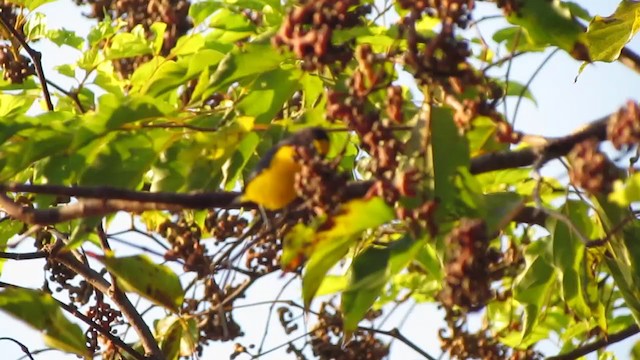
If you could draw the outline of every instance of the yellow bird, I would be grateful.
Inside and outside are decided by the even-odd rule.
[[[295,176],[302,169],[297,159],[296,148],[304,146],[308,146],[319,154],[325,156],[328,152],[330,143],[327,132],[321,128],[311,127],[300,131],[281,141],[268,151],[259,162],[247,181],[243,194],[239,200],[243,202],[253,202],[269,210],[276,210],[284,208],[297,198],[295,187]]]

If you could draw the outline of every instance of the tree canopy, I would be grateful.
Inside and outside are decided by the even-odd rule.
[[[295,280],[302,285],[298,299],[281,299],[277,293],[269,302],[270,327],[281,327],[290,338],[284,345],[292,357],[327,359],[388,359],[391,341],[402,342],[422,358],[481,359],[575,359],[596,351],[601,359],[616,358],[606,347],[640,332],[640,225],[634,205],[640,200],[640,175],[636,170],[640,137],[640,108],[634,100],[620,99],[619,107],[564,136],[552,138],[520,131],[506,102],[537,101],[528,85],[510,79],[510,66],[529,54],[564,52],[576,61],[576,75],[596,63],[620,62],[640,74],[640,56],[626,46],[639,29],[640,2],[622,0],[613,14],[592,14],[578,3],[555,0],[486,0],[496,15],[479,17],[475,0],[335,0],[75,1],[92,24],[88,34],[48,26],[40,7],[55,0],[0,1],[0,210],[0,276],[5,263],[43,259],[45,280],[41,289],[0,281],[0,310],[41,332],[48,347],[87,358],[120,359],[157,359],[198,358],[213,342],[236,342],[231,358],[259,358],[269,353],[260,339],[242,339],[244,324],[233,319],[238,302],[270,275],[280,276],[283,289]],[[295,201],[284,209],[269,212],[237,199],[256,165],[279,140],[307,127],[325,128],[332,144],[326,157],[296,148]],[[445,315],[439,335],[441,350],[405,338],[401,329],[379,326],[393,307],[410,301],[441,306]],[[43,42],[77,50],[77,57],[52,69],[42,67],[47,53],[34,50]],[[478,32],[478,23],[498,19],[507,25],[490,34]],[[569,179],[544,175],[541,169],[551,162],[558,162]],[[0,340],[22,343],[2,326]],[[67,89],[53,79],[62,75],[77,84]],[[551,354],[540,345],[551,339],[560,349]],[[480,326],[468,325],[475,314],[483,319]],[[615,91],[616,84],[602,84],[603,91]],[[640,344],[630,355],[640,359]]]

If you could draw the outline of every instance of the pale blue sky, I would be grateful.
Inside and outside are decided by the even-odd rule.
[[[640,100],[640,77],[620,64],[597,64],[588,66],[574,83],[580,64],[560,51],[540,73],[532,85],[532,91],[538,102],[538,107],[526,100],[521,104],[516,128],[524,132],[553,136],[565,135],[591,120],[614,111],[629,99]],[[401,332],[429,353],[436,356],[440,354],[437,332],[441,325],[443,316],[430,305],[417,305],[404,324]],[[47,16],[50,29],[63,27],[85,34],[90,24],[79,16],[70,1],[62,0],[41,7]],[[0,280],[27,286],[37,287],[42,284],[41,261],[8,261]],[[50,70],[53,66],[69,62],[79,57],[80,53],[74,50],[40,42],[36,47],[41,49],[47,76],[64,86],[73,86],[73,81],[56,75]],[[243,325],[247,336],[238,340],[246,345],[249,338],[258,341],[264,329],[266,306],[258,308],[242,308],[234,312],[235,319]],[[0,314],[0,336],[11,336],[23,342],[33,350],[43,347],[38,335],[20,323]],[[534,54],[519,58],[515,61],[511,70],[511,77],[524,84],[547,54]],[[259,281],[261,285],[253,287],[246,295],[251,303],[273,298],[274,291],[278,292],[284,283],[276,274]],[[592,14],[609,15],[615,8],[617,1],[584,0],[579,3],[590,10]],[[234,342],[227,344],[214,343],[206,350],[204,358],[227,358]],[[398,341],[393,342],[391,359],[419,359],[419,355]],[[274,335],[266,342],[265,349],[278,345],[286,340],[275,317],[270,328]],[[11,342],[1,341],[0,352],[2,359],[14,359],[23,355]],[[482,23],[481,30],[486,39],[490,39],[494,30],[505,25],[499,20],[489,20]],[[626,358],[630,344],[638,340],[637,336],[612,348],[620,358]],[[298,282],[294,282],[284,293],[283,299],[300,299],[300,287]],[[75,357],[55,352],[48,352],[35,358],[48,359],[75,359]],[[384,327],[388,329],[399,323],[407,309],[406,305],[397,311],[395,316]],[[287,359],[293,357],[280,350],[262,359]],[[493,5],[479,2],[480,14],[495,13]],[[630,46],[640,52],[640,42],[634,41]],[[511,99],[509,114],[513,114],[515,99]],[[552,354],[557,350],[550,347],[546,347]],[[236,302],[237,305],[249,302],[245,300]]]

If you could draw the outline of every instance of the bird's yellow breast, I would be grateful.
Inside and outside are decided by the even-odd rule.
[[[273,156],[268,166],[265,168],[250,181],[245,189],[242,197],[243,201],[251,201],[261,205],[270,210],[275,210],[283,208],[293,201],[297,196],[295,189],[295,176],[300,170],[300,166],[296,161],[295,146],[281,146]]]

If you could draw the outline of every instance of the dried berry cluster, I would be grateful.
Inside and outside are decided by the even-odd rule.
[[[74,0],[79,5],[91,5],[92,11],[87,17],[103,20],[107,15],[112,19],[120,18],[126,22],[125,30],[129,31],[137,25],[141,24],[147,32],[147,36],[151,37],[150,26],[155,22],[162,22],[168,25],[165,32],[161,54],[166,56],[177,42],[178,38],[185,34],[193,26],[187,15],[191,3],[187,0],[163,0],[153,1],[131,0]],[[124,78],[130,75],[136,68],[147,60],[144,56],[132,59],[123,59],[113,63]]]
[[[303,2],[303,6],[292,9],[285,19],[278,33],[273,39],[274,46],[286,46],[296,54],[297,58],[303,60],[303,68],[310,70],[318,69],[324,66],[339,63],[345,64],[352,58],[352,49],[348,44],[336,45],[331,43],[334,30],[350,28],[363,24],[363,16],[369,13],[370,5],[360,5],[360,0],[309,0]]]
[[[494,83],[487,81],[485,74],[475,70],[468,60],[472,53],[467,41],[456,36],[456,28],[467,28],[474,5],[474,0],[426,0],[422,1],[399,1],[400,5],[414,11],[403,19],[401,28],[408,41],[408,50],[404,55],[404,62],[413,70],[416,80],[433,88],[440,88],[445,96],[450,95],[460,100],[461,105],[454,106],[455,111],[454,120],[461,132],[468,131],[472,126],[472,120],[480,115],[490,117],[497,125],[496,137],[499,142],[516,143],[521,139],[495,108],[503,93]],[[414,28],[419,16],[424,16],[423,12],[441,18],[441,31],[434,37],[424,37]],[[474,93],[478,94],[472,98],[468,95]]]
[[[304,208],[311,209],[317,214],[325,214],[336,208],[343,198],[343,195],[347,180],[346,176],[338,171],[338,163],[335,161],[329,161],[322,158],[319,154],[308,147],[297,147],[297,153],[298,161],[302,169],[296,175],[295,188],[301,199],[304,199]]]
[[[114,332],[113,326],[118,324],[122,319],[122,315],[120,311],[114,309],[107,303],[101,300],[87,310],[86,316],[93,321],[95,325],[110,333]],[[99,348],[98,340],[100,339],[101,335],[94,327],[90,327],[85,333],[87,347],[90,351],[95,353]]]
[[[201,242],[201,229],[196,223],[188,222],[183,218],[174,223],[168,220],[162,223],[158,227],[157,232],[166,239],[171,244],[172,248],[165,253],[165,259],[170,260],[176,260],[181,259],[184,263],[184,270],[196,272],[199,278],[203,278],[211,273],[211,259],[206,253],[206,248]]]
[[[397,2],[403,9],[410,9],[418,13],[425,11],[432,17],[437,17],[443,20],[444,23],[449,24],[455,24],[462,28],[466,28],[471,18],[470,11],[475,7],[474,0],[398,0]]]
[[[368,196],[380,196],[390,204],[395,204],[402,196],[415,197],[421,180],[420,174],[414,168],[400,169],[399,159],[404,148],[393,132],[393,124],[401,123],[404,118],[402,107],[404,101],[401,88],[390,84],[390,76],[384,69],[385,62],[389,61],[390,54],[382,56],[375,54],[370,46],[365,44],[358,47],[355,54],[359,66],[347,82],[348,92],[328,91],[327,115],[330,120],[345,122],[349,128],[356,132],[361,141],[360,146],[372,156],[368,168],[376,180],[368,192]],[[427,229],[432,236],[438,233],[434,218],[437,201],[428,199],[421,205],[412,209],[397,207],[398,218],[409,222],[410,226],[415,229]],[[387,97],[385,111],[389,118],[382,118],[379,110],[370,108],[367,96],[378,90],[386,91]]]
[[[483,308],[487,301],[491,299],[494,295],[491,289],[491,284],[499,274],[493,271],[501,259],[502,254],[495,249],[489,247],[489,240],[486,225],[482,219],[461,219],[459,226],[453,229],[446,240],[448,251],[445,269],[445,281],[444,286],[438,297],[442,304],[448,309],[458,307],[467,311],[473,311]]]
[[[462,360],[471,359],[494,360],[534,360],[543,359],[542,354],[531,349],[518,350],[509,348],[503,345],[486,329],[482,329],[476,333],[470,333],[464,330],[465,326],[464,322],[459,322],[455,315],[447,319],[449,326],[449,334],[447,335],[443,329],[439,334],[442,350],[447,353],[451,359],[458,359]]]
[[[604,153],[599,150],[599,142],[595,139],[589,139],[575,145],[568,156],[571,166],[569,173],[571,183],[583,189],[592,194],[607,193],[611,191],[613,181],[617,179],[617,170],[615,166]]]
[[[341,345],[342,328],[342,317],[339,311],[330,303],[323,303],[320,308],[318,316],[318,321],[313,327],[310,334],[311,340],[311,345],[314,355],[321,359],[349,360],[364,359],[376,360],[386,358],[389,353],[389,345],[383,343],[370,332],[358,330],[353,335],[351,341],[344,345]]]
[[[3,79],[9,81],[14,84],[22,84],[28,76],[35,74],[35,67],[29,58],[21,54],[11,46],[7,45],[0,45],[0,65],[3,71]]]
[[[328,91],[327,116],[330,120],[344,122],[351,130],[355,131],[361,141],[361,147],[371,155],[372,160],[369,167],[375,178],[386,183],[378,186],[377,190],[384,191],[383,195],[390,204],[398,200],[399,195],[397,191],[386,191],[393,190],[392,179],[398,168],[398,157],[402,149],[401,143],[395,138],[390,121],[381,119],[379,111],[367,107],[368,102],[367,95],[378,89],[384,89],[388,76],[381,68],[387,58],[376,56],[369,45],[361,45],[356,52],[359,66],[347,83],[349,93],[344,93],[333,90]],[[392,107],[387,109],[388,113],[396,114],[396,118],[400,118],[397,114],[397,105],[398,99],[397,94],[395,99],[387,104]],[[394,86],[391,92],[397,93]]]
[[[235,321],[231,311],[209,311],[203,316],[199,317],[199,321],[198,326],[201,337],[199,343],[205,346],[210,341],[229,341],[235,339],[244,335],[239,324]]]
[[[608,122],[607,135],[608,139],[611,141],[615,148],[619,150],[625,147],[635,146],[640,143],[640,108],[637,102],[632,101],[628,101],[625,107],[618,110]]]
[[[94,288],[85,280],[81,280],[76,283],[77,274],[65,265],[48,257],[44,266],[44,270],[49,272],[48,280],[58,285],[53,291],[60,292],[67,290],[70,301],[82,305],[88,303],[94,292]],[[38,250],[42,250],[53,245],[55,241],[51,233],[46,230],[40,230],[34,234],[35,246]],[[16,198],[17,202],[23,202],[28,201],[30,205],[32,203],[26,198]]]
[[[223,242],[229,239],[237,238],[241,236],[247,227],[248,223],[247,219],[236,214],[232,214],[224,210],[221,211],[211,210],[208,213],[204,224],[206,229],[217,242]]]
[[[3,71],[3,79],[8,80],[14,84],[22,84],[28,76],[35,74],[35,68],[30,58],[20,54],[20,47],[16,41],[10,41],[9,43],[0,45],[0,65]],[[23,26],[26,20],[22,15],[18,15],[21,9],[14,4],[4,0],[0,0],[0,12],[8,26],[12,27],[24,38]],[[5,40],[9,40],[13,36],[7,31],[3,29],[0,33]]]
[[[264,274],[273,272],[280,269],[280,257],[282,253],[282,239],[284,235],[291,228],[286,224],[281,224],[275,232],[263,232],[259,234],[252,240],[253,244],[245,253],[245,266],[254,273],[259,274]]]

